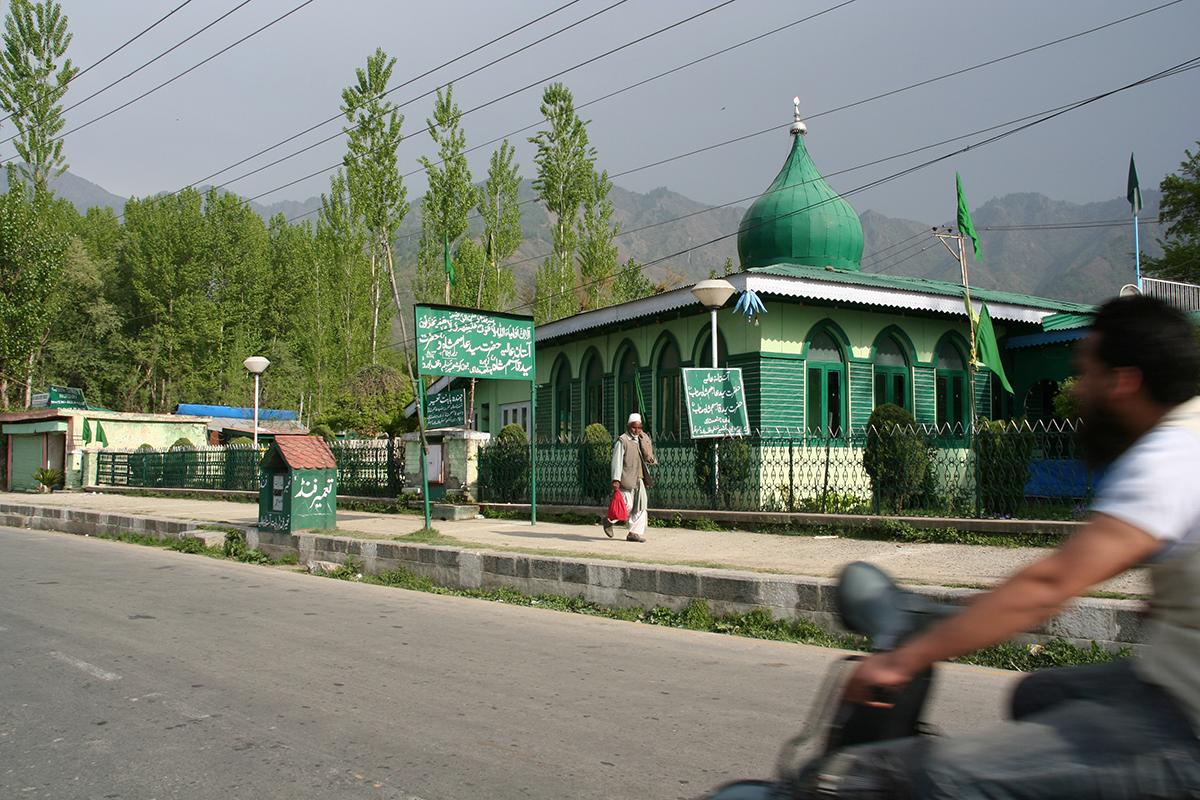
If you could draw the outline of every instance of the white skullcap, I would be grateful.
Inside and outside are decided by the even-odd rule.
[[[642,418],[640,414],[635,412],[636,413],[631,413],[627,421],[627,425],[631,424],[635,422],[642,423]]]

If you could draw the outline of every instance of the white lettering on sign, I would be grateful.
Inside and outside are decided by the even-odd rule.
[[[534,367],[533,321],[522,322],[480,313],[434,310],[418,308],[416,323],[420,372],[429,375],[457,375],[522,379],[531,379]]]

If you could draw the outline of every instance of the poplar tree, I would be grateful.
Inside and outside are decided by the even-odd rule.
[[[584,197],[582,212],[578,222],[579,245],[578,259],[581,284],[581,310],[593,310],[608,305],[612,294],[612,283],[618,268],[618,250],[613,240],[618,231],[618,226],[612,222],[613,202],[607,198],[613,184],[605,171],[594,175],[588,194]]]
[[[454,253],[455,280],[453,286],[445,265],[446,248],[456,249],[459,238],[467,231],[467,214],[479,201],[479,189],[472,185],[471,174],[465,153],[465,134],[460,125],[461,110],[452,100],[453,84],[436,93],[433,119],[426,119],[430,135],[439,148],[437,162],[424,155],[419,160],[426,172],[429,188],[422,202],[422,231],[418,256],[417,296],[427,302],[443,302],[471,306],[477,294],[472,290],[475,281],[463,273],[463,268],[475,265],[473,255]]]
[[[491,156],[488,176],[480,191],[478,211],[484,222],[484,230],[481,240],[485,267],[480,273],[476,301],[476,307],[492,310],[504,310],[515,295],[515,282],[511,271],[501,270],[501,265],[514,254],[522,242],[521,213],[518,197],[520,178],[518,165],[513,162],[514,151],[507,139]]]
[[[36,197],[48,193],[48,181],[61,175],[68,167],[62,152],[63,140],[57,137],[64,124],[61,100],[78,71],[69,58],[59,64],[73,36],[67,32],[67,18],[61,14],[60,5],[50,0],[36,5],[26,0],[10,0],[0,56],[0,107],[11,116],[12,123],[18,130],[13,144],[24,163],[19,169]]]
[[[540,324],[567,316],[579,309],[575,295],[575,253],[578,242],[576,219],[580,206],[594,189],[594,168],[597,152],[589,145],[586,124],[575,111],[572,93],[560,82],[545,87],[540,111],[550,127],[528,140],[538,148],[534,160],[537,166],[537,176],[532,185],[552,216],[553,252],[539,267],[534,319]]]
[[[384,98],[396,58],[389,59],[381,47],[376,52],[368,58],[366,68],[356,70],[357,83],[344,89],[342,111],[350,125],[342,129],[349,134],[348,151],[344,159],[352,213],[361,220],[369,235],[371,326],[370,340],[371,364],[376,363],[380,346],[380,326],[389,323],[391,309],[384,294],[383,277],[386,272],[395,309],[400,309],[400,297],[395,278],[392,247],[396,231],[409,209],[403,184],[398,168],[396,151],[402,139],[401,127],[404,119],[395,104]]]

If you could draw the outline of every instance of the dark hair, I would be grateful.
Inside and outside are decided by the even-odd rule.
[[[1142,295],[1115,298],[1102,306],[1093,320],[1092,330],[1098,334],[1096,356],[1110,367],[1136,367],[1141,371],[1144,384],[1153,400],[1166,405],[1177,405],[1195,396],[1200,378],[1200,352],[1193,327],[1183,312],[1162,300]]]

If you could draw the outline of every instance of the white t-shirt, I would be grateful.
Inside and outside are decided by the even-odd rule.
[[[1114,462],[1104,479],[1104,485],[1093,505],[1093,510],[1126,522],[1163,541],[1166,545],[1150,562],[1162,561],[1200,546],[1200,431],[1180,426],[1160,426],[1150,431]]]

